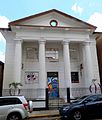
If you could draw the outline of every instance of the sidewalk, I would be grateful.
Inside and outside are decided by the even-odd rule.
[[[55,116],[59,116],[59,111],[57,110],[40,110],[38,111],[34,111],[31,113],[30,113],[29,117],[32,118],[44,117]]]

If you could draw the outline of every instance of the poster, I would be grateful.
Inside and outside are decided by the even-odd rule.
[[[50,71],[47,75],[48,83],[48,92],[49,98],[55,98],[59,97],[59,87],[58,74],[57,72],[53,73],[55,72],[50,73]]]
[[[25,72],[25,83],[28,84],[38,83],[39,75],[39,73],[37,72]]]

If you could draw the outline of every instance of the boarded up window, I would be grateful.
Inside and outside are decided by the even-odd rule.
[[[37,48],[29,47],[27,48],[26,49],[26,58],[29,59],[38,59],[38,49]]]

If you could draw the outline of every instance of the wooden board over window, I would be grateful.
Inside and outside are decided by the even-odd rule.
[[[46,50],[46,54],[45,55],[47,60],[49,60],[51,62],[58,62],[59,58],[59,52],[58,48],[47,48]]]
[[[31,47],[27,47],[26,50],[26,58],[29,59],[38,59],[38,49],[36,48]]]

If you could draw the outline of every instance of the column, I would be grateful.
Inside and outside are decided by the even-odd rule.
[[[15,39],[15,50],[14,63],[14,81],[17,82],[21,82],[21,73],[22,59],[22,41],[17,39],[16,41]]]
[[[86,87],[89,87],[92,81],[93,77],[93,72],[92,61],[92,57],[90,49],[90,42],[85,42],[83,48],[83,54],[84,68],[84,74],[85,80],[84,78]]]
[[[8,89],[9,87],[9,83],[10,85],[11,81],[14,81],[14,73],[13,75],[14,71],[14,59],[15,51],[14,53],[15,46],[14,48],[15,43],[14,45],[14,40],[8,40],[7,38],[6,45],[5,59],[4,67],[4,71],[3,84],[3,89]]]
[[[47,83],[46,78],[46,72],[45,59],[45,40],[41,40],[43,41],[39,41],[39,65],[40,71],[39,76],[40,88],[44,88],[45,89],[47,87],[46,84]]]
[[[70,88],[70,97],[72,97],[71,86],[71,74],[70,61],[69,48],[69,42],[65,41],[63,41],[63,47],[64,61],[64,79],[66,84],[66,88]]]

